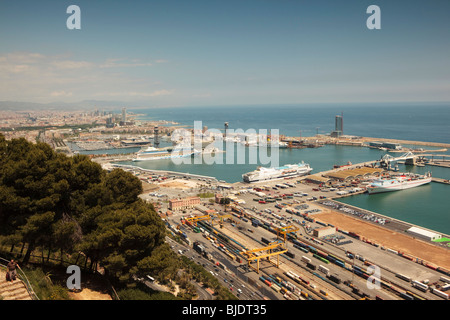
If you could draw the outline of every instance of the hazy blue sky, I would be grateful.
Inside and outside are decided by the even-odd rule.
[[[72,102],[88,99],[122,101],[152,106],[178,106],[277,103],[412,101],[450,101],[450,0],[411,1],[349,0],[344,1],[328,0],[256,0],[162,1],[144,0],[122,1],[79,0],[63,1],[12,1],[0,0],[0,100],[43,102],[59,101]],[[66,8],[73,3],[81,8],[81,30],[68,30]],[[373,3],[381,8],[381,30],[368,30],[366,8]]]

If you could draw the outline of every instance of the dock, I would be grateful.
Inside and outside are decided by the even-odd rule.
[[[445,184],[449,184],[450,186],[450,180],[448,179],[444,179],[440,178],[432,177],[432,182],[436,182]]]
[[[450,161],[446,160],[447,161],[431,161],[426,163],[426,165],[442,167],[446,168],[450,168]]]

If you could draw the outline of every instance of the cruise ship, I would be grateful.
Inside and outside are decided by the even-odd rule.
[[[255,170],[242,175],[243,181],[248,183],[287,178],[292,177],[296,177],[306,175],[310,173],[313,169],[309,165],[302,162],[298,164],[290,164],[279,167],[273,167],[269,168],[263,167],[259,167]]]
[[[121,145],[125,147],[140,147],[150,145],[151,143],[150,139],[147,138],[142,136],[143,137],[135,138],[131,138],[123,140],[121,140]]]
[[[383,179],[379,179],[373,180],[371,184],[367,188],[368,194],[373,194],[394,191],[402,190],[411,188],[419,186],[430,183],[432,178],[430,172],[425,175],[405,174],[398,176]]]
[[[148,147],[137,152],[136,157],[131,160],[134,161],[138,161],[159,160],[179,158],[189,157],[200,152],[194,149],[187,151],[186,150],[174,151],[170,148],[162,148]]]

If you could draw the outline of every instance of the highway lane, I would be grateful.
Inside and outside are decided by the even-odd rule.
[[[254,293],[260,289],[245,281],[245,277],[240,277],[235,274],[242,272],[238,271],[239,266],[233,263],[221,252],[204,242],[202,243],[212,255],[215,261],[219,261],[228,268],[226,270],[222,269],[191,248],[186,245],[181,244],[171,239],[169,241],[175,252],[182,251],[185,256],[201,265],[221,282],[222,285],[232,291],[234,295],[243,300],[260,300],[260,297]],[[206,239],[200,237],[196,238],[192,231],[191,238],[195,241],[201,241]]]

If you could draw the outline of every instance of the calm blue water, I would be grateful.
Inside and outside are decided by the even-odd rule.
[[[324,134],[334,130],[335,116],[343,113],[344,121],[344,134],[369,137],[450,143],[450,104],[418,105],[390,104],[376,105],[312,105],[296,106],[292,105],[211,107],[150,108],[145,110],[132,110],[136,113],[145,114],[141,120],[164,120],[175,121],[188,127],[193,127],[194,121],[202,121],[202,125],[211,128],[223,129],[225,122],[229,122],[229,129],[278,129],[280,133],[290,136],[313,136],[317,133]],[[450,185],[432,183],[425,186],[403,191],[369,196],[365,194],[346,198],[341,201],[350,204],[444,233],[450,234],[450,210],[448,204],[448,198],[450,194]],[[356,163],[379,159],[386,153],[375,149],[345,146],[325,146],[320,148],[310,149],[279,149],[279,165],[303,161],[310,164],[314,169],[313,173],[331,169],[336,164],[343,165],[349,161]],[[188,164],[176,165],[169,160],[129,163],[146,168],[194,173],[209,176],[232,183],[242,180],[241,174],[254,170],[260,163],[249,163],[248,148],[235,146],[234,153],[236,158],[238,149],[246,154],[247,164],[226,164],[226,154],[221,154],[223,164],[218,165],[200,164]],[[435,167],[414,167],[401,165],[399,170],[421,172],[432,171],[433,176],[450,179],[450,169]],[[423,147],[427,149],[435,149],[431,147]],[[450,154],[449,150],[443,154]]]
[[[376,105],[372,104],[358,105],[284,105],[209,107],[192,107],[158,108],[132,111],[147,114],[142,119],[164,120],[175,121],[188,126],[193,126],[195,121],[202,121],[203,125],[209,128],[224,129],[224,122],[229,122],[229,129],[279,129],[280,133],[290,136],[312,136],[318,133],[329,133],[335,129],[335,116],[343,114],[344,122],[344,134],[369,137],[392,138],[404,140],[424,141],[450,143],[450,104],[419,105],[387,104]]]

